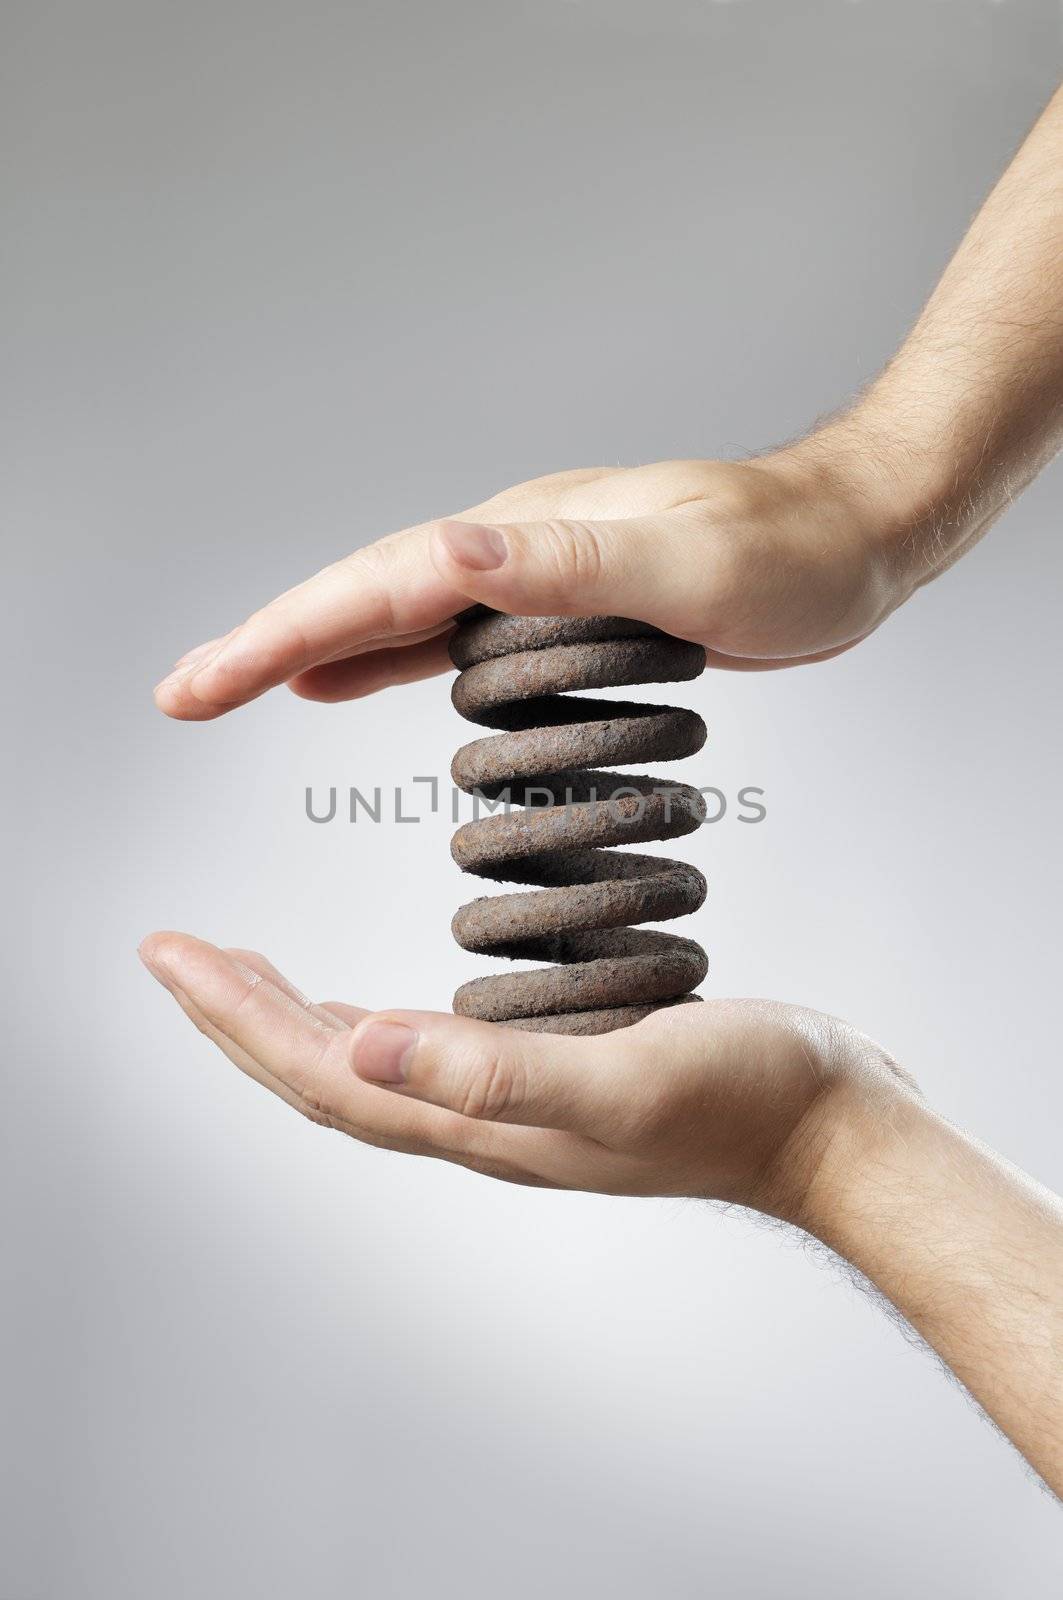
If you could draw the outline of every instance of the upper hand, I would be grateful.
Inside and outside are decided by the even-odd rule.
[[[563,472],[519,485],[463,513],[462,520],[421,524],[359,549],[268,604],[227,635],[191,651],[155,690],[159,707],[174,718],[214,718],[285,682],[306,698],[333,702],[448,670],[446,639],[454,615],[475,601],[512,614],[626,615],[704,645],[711,665],[738,668],[786,667],[835,655],[871,632],[906,594],[884,541],[877,501],[839,456],[830,460],[806,447],[743,463],[672,461],[641,467]]]

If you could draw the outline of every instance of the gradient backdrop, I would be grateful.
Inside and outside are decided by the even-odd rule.
[[[175,726],[152,711],[150,687],[177,655],[355,544],[558,467],[746,452],[784,439],[848,396],[893,350],[976,207],[1063,71],[1063,19],[1056,1],[364,0],[2,1],[3,482],[7,780],[3,1313],[1,1600],[463,1596],[965,1597],[1048,1600],[1063,1577],[1057,1510],[959,1390],[867,1298],[784,1236],[704,1206],[539,1194],[354,1145],[303,1122],[224,1062],[137,965],[138,937],[162,925],[261,948],[319,997],[446,1007],[454,984],[483,967],[451,946],[448,916],[469,889],[449,861],[446,815],[411,826],[307,822],[303,789],[443,774],[464,733],[441,679],[353,707],[312,707],[280,692],[212,726]],[[779,996],[842,1013],[892,1048],[940,1107],[1047,1182],[1060,1186],[1060,470],[1052,469],[977,551],[851,656],[790,674],[707,677],[684,693],[711,725],[695,781],[767,790],[767,822],[722,821],[686,843],[712,885],[696,930],[713,955],[709,992]]]

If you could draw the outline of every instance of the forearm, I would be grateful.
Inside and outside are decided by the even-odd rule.
[[[902,349],[854,406],[796,448],[807,461],[829,471],[839,462],[855,474],[875,512],[870,524],[879,530],[902,583],[909,591],[942,571],[972,544],[1063,444],[1063,88],[1054,97],[972,225]]]
[[[856,1098],[835,1118],[805,1204],[803,1225],[868,1277],[936,1351],[1050,1486],[1063,1494],[1063,1205],[1060,1200],[930,1111],[914,1096],[899,1094],[879,1104]]]

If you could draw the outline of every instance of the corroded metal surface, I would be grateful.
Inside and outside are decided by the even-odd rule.
[[[519,618],[475,608],[462,616],[449,648],[460,673],[453,686],[453,704],[466,719],[499,732],[459,749],[451,771],[458,787],[500,804],[499,810],[460,827],[452,842],[453,857],[464,870],[484,878],[536,887],[474,900],[457,912],[452,925],[458,944],[477,953],[553,963],[547,967],[483,977],[463,985],[454,996],[454,1012],[517,1027],[563,1033],[598,1033],[629,1025],[659,1008],[697,999],[691,992],[708,970],[705,952],[694,941],[636,925],[687,915],[702,904],[707,888],[702,874],[685,863],[611,848],[680,836],[697,829],[704,817],[704,798],[690,786],[602,770],[607,765],[679,759],[699,751],[707,735],[702,719],[689,710],[567,695],[570,691],[691,680],[705,668],[703,649],[624,618]]]

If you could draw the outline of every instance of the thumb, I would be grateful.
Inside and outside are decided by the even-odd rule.
[[[612,1098],[598,1041],[533,1032],[431,1012],[388,1012],[366,1018],[353,1029],[349,1046],[353,1068],[360,1078],[475,1119],[586,1132],[600,1128]]]
[[[430,543],[431,560],[445,582],[482,604],[513,615],[627,615],[671,631],[681,631],[693,621],[691,572],[694,567],[684,525],[663,516],[615,521],[579,521],[559,519],[488,526],[451,520],[442,521],[433,528]]]

